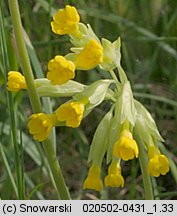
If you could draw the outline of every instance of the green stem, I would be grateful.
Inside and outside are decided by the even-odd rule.
[[[143,178],[143,181],[145,193],[145,199],[148,200],[152,200],[154,199],[152,186],[151,179],[148,173],[147,166],[147,155],[145,151],[144,146],[142,144],[141,140],[138,140],[139,148],[139,161],[142,174]]]
[[[121,66],[119,66],[118,69],[120,81],[123,85],[126,81],[128,81],[127,76],[125,72]]]
[[[117,90],[118,95],[120,91],[120,83],[116,75],[113,70],[111,70],[109,71],[112,77],[116,84]]]
[[[109,71],[112,77],[116,82],[117,83],[119,83],[118,79],[113,70],[111,70]]]
[[[9,6],[12,19],[17,46],[22,69],[24,74],[27,85],[28,92],[32,107],[34,113],[41,112],[42,110],[41,105],[38,94],[37,94],[34,83],[34,79],[32,70],[24,40],[23,35],[23,30],[19,11],[18,0],[9,0]],[[49,140],[45,141],[43,146],[50,166],[59,198],[64,199],[70,199],[70,197],[62,175],[60,167],[56,157],[56,155],[51,142],[52,141]]]
[[[18,2],[17,0],[9,0],[9,6],[13,24],[16,41],[19,56],[22,69],[27,84],[27,88],[33,111],[36,112],[41,112],[41,107],[39,98],[36,92],[35,86],[34,83],[34,79],[32,70],[28,55],[26,47],[24,40],[23,33],[23,29],[20,16]]]
[[[54,151],[53,146],[49,143],[51,143],[50,140],[46,140],[44,144],[44,149],[48,159],[53,176],[56,186],[59,192],[60,198],[64,200],[69,200],[70,198],[71,200],[70,195],[66,186],[65,183],[63,176],[61,173],[61,169],[57,159],[57,157]]]

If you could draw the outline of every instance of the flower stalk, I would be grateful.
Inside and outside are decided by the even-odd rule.
[[[18,0],[9,0],[9,6],[12,19],[17,46],[18,48],[20,61],[23,73],[26,81],[27,87],[28,92],[32,108],[34,113],[37,113],[42,111],[40,100],[35,88],[34,78],[28,55],[23,36],[23,30],[20,15],[19,9]],[[45,141],[43,146],[49,163],[54,180],[58,195],[59,199],[63,199],[67,200],[71,198],[68,191],[62,174],[61,169],[54,150],[51,141],[48,139]]]
[[[147,165],[147,155],[143,146],[142,147],[142,143],[139,139],[138,141],[139,147],[139,162],[142,174],[143,180],[144,189],[145,193],[145,199],[148,200],[154,200],[153,190],[152,185],[151,178],[148,172]]]

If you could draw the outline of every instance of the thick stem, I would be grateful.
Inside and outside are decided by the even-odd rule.
[[[21,20],[19,11],[18,2],[17,0],[9,0],[9,6],[13,24],[16,41],[19,56],[22,69],[27,84],[27,88],[33,111],[36,112],[40,112],[41,110],[40,101],[38,95],[37,95],[34,83],[34,79],[31,66],[28,55],[26,47],[24,40],[23,30]]]
[[[143,181],[145,193],[145,199],[148,200],[153,200],[154,198],[152,186],[151,179],[148,173],[147,166],[147,155],[143,146],[141,140],[138,140],[139,148],[139,161],[142,174],[143,178]]]
[[[58,189],[60,198],[63,200],[67,200],[71,199],[70,196],[69,192],[65,184],[65,183],[61,170],[60,165],[59,165],[57,157],[54,151],[53,146],[50,144],[50,140],[46,140],[43,146],[49,162],[51,170],[52,170],[53,177],[55,181],[56,187]]]
[[[9,0],[9,6],[13,24],[16,41],[21,65],[25,78],[27,85],[28,92],[32,107],[34,113],[41,112],[42,110],[40,100],[35,88],[33,74],[28,55],[23,36],[23,31],[19,10],[18,1],[16,0]],[[51,169],[55,184],[59,198],[64,199],[70,199],[70,197],[62,175],[60,167],[56,157],[56,155],[51,142],[52,141],[48,140],[44,142],[44,149]]]

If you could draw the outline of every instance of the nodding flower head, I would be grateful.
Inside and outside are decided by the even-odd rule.
[[[137,158],[139,154],[139,150],[136,142],[133,138],[131,132],[127,130],[123,130],[120,135],[120,139],[114,144],[113,152],[114,156],[119,157],[124,160],[126,161],[132,159],[136,157]]]
[[[121,174],[121,168],[117,161],[112,161],[108,169],[108,174],[105,178],[104,183],[105,181],[105,186],[108,187],[123,187],[124,185],[124,179],[122,175]]]
[[[100,167],[96,165],[92,165],[89,170],[88,176],[87,177],[84,182],[83,187],[83,189],[90,189],[94,190],[101,191],[103,187],[103,185],[102,181],[100,177],[101,171]]]
[[[63,84],[72,79],[75,77],[75,67],[74,63],[70,61],[65,59],[63,56],[58,55],[54,57],[56,58],[50,60],[48,64],[48,69],[47,78],[52,81],[50,82],[55,85],[56,84]]]
[[[55,112],[56,116],[58,121],[65,122],[66,124],[66,126],[75,128],[79,126],[83,117],[84,110],[85,106],[83,103],[79,102],[77,102],[73,101],[73,102],[66,103],[60,106]]]
[[[48,137],[50,133],[52,128],[55,124],[56,119],[54,114],[46,115],[48,114],[42,113],[38,113],[30,116],[28,124],[29,130],[29,131],[33,136],[34,139],[40,142],[43,141],[48,138]]]
[[[8,73],[8,77],[7,88],[9,91],[16,92],[20,91],[21,89],[25,89],[27,88],[25,78],[20,72],[15,71],[11,71]]]
[[[149,159],[148,166],[148,171],[151,176],[158,177],[159,177],[161,173],[161,175],[166,175],[169,170],[169,162],[168,158],[164,155],[160,153],[160,152],[155,146],[151,145],[148,148],[148,155]]]
[[[100,43],[93,39],[92,39],[88,41],[88,42],[85,46],[81,51],[80,53],[76,54],[76,58],[74,64],[75,62],[76,68],[85,70],[89,70],[94,68],[95,67],[103,61],[103,49]]]
[[[52,31],[55,33],[60,35],[69,34],[77,36],[79,33],[79,29],[78,24],[80,20],[80,17],[75,7],[74,6],[66,5],[67,6],[63,9],[59,9],[57,13],[53,16],[53,20],[51,23]]]

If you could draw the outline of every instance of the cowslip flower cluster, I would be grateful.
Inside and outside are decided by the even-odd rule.
[[[164,142],[151,115],[145,107],[138,101],[134,99],[130,83],[121,65],[121,42],[120,37],[112,43],[108,40],[103,38],[100,40],[96,35],[90,26],[80,22],[80,17],[78,12],[75,7],[68,5],[63,9],[59,9],[53,17],[51,24],[52,30],[55,34],[60,35],[68,34],[72,45],[71,52],[63,56],[57,55],[49,61],[48,65],[47,78],[39,79],[35,79],[35,86],[39,96],[62,97],[71,97],[71,99],[65,103],[60,105],[54,112],[49,114],[43,113],[37,113],[30,116],[28,125],[29,131],[32,135],[34,139],[40,142],[48,138],[52,127],[59,126],[65,126],[75,128],[79,127],[83,118],[85,118],[95,107],[99,105],[105,100],[110,100],[112,105],[99,124],[93,137],[88,158],[90,166],[87,176],[83,184],[83,189],[91,189],[101,191],[104,185],[107,187],[124,187],[124,179],[122,173],[121,162],[136,159],[141,155],[140,146],[145,149],[147,162],[147,169],[150,176],[157,177],[168,173],[170,165],[167,157],[161,153],[158,147],[158,143]],[[73,80],[77,69],[84,71],[93,69],[97,66],[110,73],[111,78],[107,79],[97,80],[87,86]],[[8,90],[16,92],[27,88],[25,78],[18,72],[9,72],[8,77]],[[108,165],[108,172],[103,181],[102,176],[101,169],[104,157]],[[114,72],[115,68],[118,71],[119,79],[115,78],[116,76]],[[109,88],[112,83],[111,89]]]

